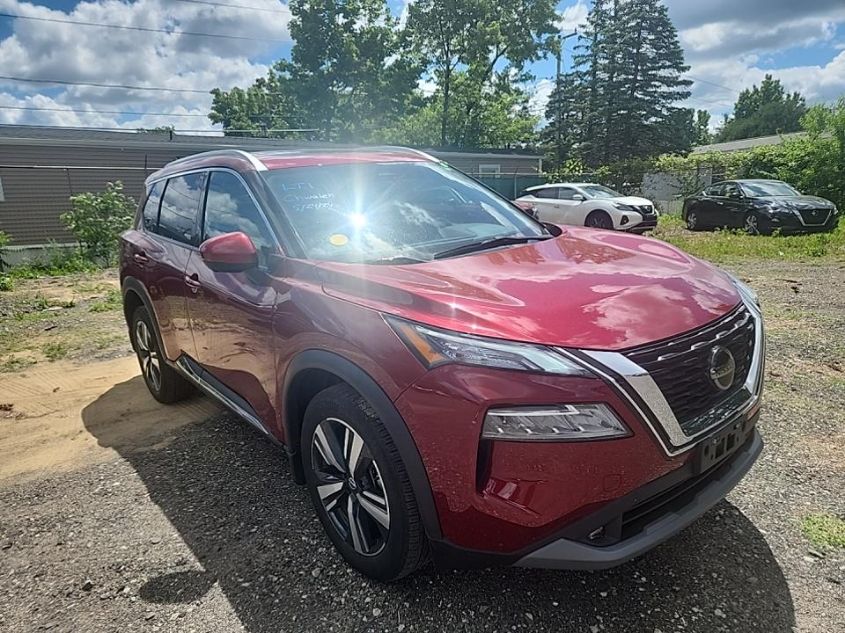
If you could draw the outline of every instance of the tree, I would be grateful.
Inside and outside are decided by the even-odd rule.
[[[624,159],[656,155],[663,152],[683,151],[690,146],[689,113],[675,104],[689,97],[691,81],[681,77],[687,70],[675,27],[670,20],[666,7],[658,0],[595,0],[576,48],[574,77],[582,102],[577,143],[579,156],[588,165],[606,164]],[[681,126],[686,134],[679,137],[677,132]]]
[[[554,0],[523,0],[508,2],[493,0],[418,0],[410,5],[407,26],[413,48],[423,60],[437,85],[440,102],[440,145],[466,146],[480,124],[485,95],[489,95],[493,85],[508,76],[512,83],[526,78],[523,71],[526,62],[538,59],[548,48],[548,36],[555,31],[554,22],[556,18]],[[456,82],[461,82],[463,101],[460,107],[454,108]],[[459,118],[463,126],[457,137],[451,136],[453,116]]]
[[[546,125],[541,132],[540,140],[548,161],[553,167],[559,167],[575,156],[578,150],[578,141],[582,131],[582,116],[584,112],[583,103],[584,95],[582,89],[573,73],[563,73],[551,93],[545,111]],[[558,145],[558,128],[560,128],[560,145]]]
[[[780,81],[768,73],[759,86],[755,85],[741,92],[734,106],[733,116],[727,118],[717,136],[719,142],[783,133],[795,132],[801,130],[801,119],[807,110],[805,100],[797,91],[788,95]]]
[[[215,90],[210,120],[223,124],[224,129],[267,131],[295,128],[315,129],[318,137],[326,140],[367,141],[377,128],[396,119],[402,112],[416,85],[420,72],[415,56],[407,50],[403,33],[383,0],[292,0],[289,5],[292,16],[289,28],[294,41],[290,59],[276,62],[268,74],[246,90],[238,88],[228,91]]]
[[[709,128],[711,119],[710,113],[706,110],[697,110],[695,114],[693,146],[697,146],[709,144],[712,140],[712,135]]]
[[[93,261],[100,261],[108,265],[112,264],[115,258],[120,234],[130,227],[135,214],[136,204],[134,200],[123,193],[123,184],[119,181],[107,183],[105,190],[99,193],[83,193],[70,197],[71,211],[61,214],[60,219],[73,234],[84,249],[87,257]]]
[[[535,129],[539,119],[528,111],[528,96],[520,87],[501,77],[479,95],[475,90],[475,83],[463,71],[458,71],[453,78],[452,101],[456,111],[473,110],[472,118],[449,117],[446,133],[448,138],[453,140],[452,145],[458,147],[521,147],[532,143],[536,136]],[[427,147],[438,147],[441,142],[441,131],[443,99],[439,89],[424,101],[423,107],[413,110],[406,116],[399,119],[395,124],[380,131],[375,138],[380,142]]]

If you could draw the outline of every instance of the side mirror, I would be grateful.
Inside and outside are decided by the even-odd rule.
[[[729,198],[734,199],[742,199],[743,197],[742,193],[738,191],[732,191],[728,196]]]
[[[233,232],[214,237],[207,240],[200,245],[200,255],[208,267],[214,272],[242,272],[256,267],[258,263],[258,254],[254,245],[249,237],[244,232]]]
[[[587,199],[581,194],[577,194],[577,193],[572,196],[572,200],[579,201],[584,201]]]

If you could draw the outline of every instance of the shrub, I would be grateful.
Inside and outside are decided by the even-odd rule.
[[[106,189],[100,193],[89,192],[70,197],[72,210],[60,216],[61,220],[74,235],[82,248],[86,258],[109,266],[115,261],[119,235],[131,226],[131,222],[134,215],[135,203],[133,199],[123,193],[123,186],[121,181],[106,184]]]

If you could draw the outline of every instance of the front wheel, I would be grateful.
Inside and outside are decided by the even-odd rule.
[[[743,223],[743,227],[746,233],[750,235],[762,235],[769,234],[771,231],[770,227],[765,220],[756,213],[750,212],[746,214]]]
[[[412,573],[424,563],[427,557],[427,542],[407,472],[389,434],[367,401],[348,385],[340,383],[317,394],[307,407],[302,432],[302,455],[307,486],[318,516],[334,546],[350,565],[365,575],[380,581],[392,581]]]
[[[613,222],[609,214],[604,211],[597,210],[590,213],[587,217],[585,222],[585,226],[593,228],[605,229],[612,230],[614,227]]]

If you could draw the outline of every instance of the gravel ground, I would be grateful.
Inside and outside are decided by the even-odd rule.
[[[746,263],[728,266],[758,288],[767,313],[769,336],[767,400],[760,425],[768,446],[749,477],[720,505],[673,540],[629,564],[607,572],[558,572],[512,569],[437,572],[430,568],[395,585],[374,584],[347,569],[324,537],[304,490],[289,482],[284,454],[227,413],[176,429],[151,447],[109,443],[107,393],[83,408],[84,429],[115,454],[79,469],[0,481],[0,628],[4,631],[401,631],[638,631],[845,632],[845,551],[820,549],[801,534],[800,520],[813,512],[845,513],[845,265]],[[113,389],[144,389],[138,378],[131,378]]]

